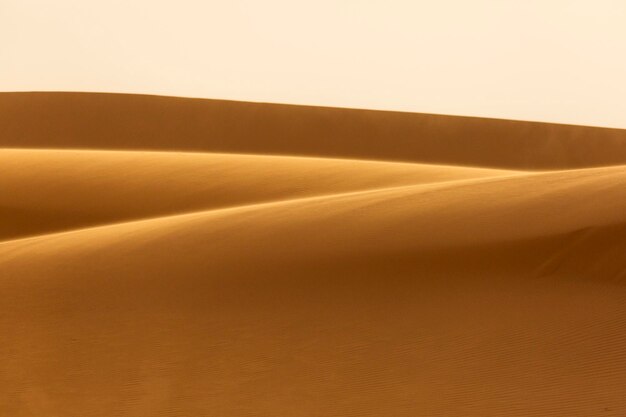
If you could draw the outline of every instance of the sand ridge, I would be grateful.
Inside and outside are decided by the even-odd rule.
[[[0,240],[45,231],[51,231],[123,220],[253,203],[258,202],[397,186],[516,174],[516,171],[416,164],[389,163],[384,162],[260,155],[154,152],[53,150],[0,149],[0,163],[3,168],[0,186],[5,192],[0,197],[0,213],[6,213],[0,219]]]

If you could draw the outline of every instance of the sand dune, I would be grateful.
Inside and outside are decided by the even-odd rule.
[[[258,147],[258,155],[211,153],[164,152],[163,135],[152,148],[147,135],[134,144],[142,151],[103,142],[102,130],[61,143],[54,134],[46,145],[43,133],[54,117],[50,116],[38,127],[24,126],[35,142],[0,138],[0,190],[0,334],[7,343],[0,344],[0,416],[187,416],[327,416],[623,416],[626,412],[626,255],[626,165],[617,165],[626,146],[622,131],[530,124],[520,131],[516,122],[473,119],[485,131],[505,129],[513,142],[491,149],[483,139],[467,136],[463,165],[501,166],[509,169],[471,168],[451,164],[460,157],[440,158],[437,153],[401,153],[392,142],[380,143],[381,155],[373,154],[374,141],[359,149],[358,127],[344,140],[357,150],[341,155],[305,136],[296,155],[344,156],[340,159],[272,155],[276,141],[263,150],[265,135],[254,142],[255,129],[248,129],[249,145]],[[180,125],[197,115],[188,106],[219,106],[220,102],[174,99],[159,98],[123,96],[120,101],[151,102]],[[66,103],[78,97],[96,107],[117,96],[49,94],[10,94],[25,123],[33,96],[42,103]],[[330,124],[354,126],[360,111],[299,108],[293,112],[334,114]],[[213,131],[194,130],[194,138],[179,137],[176,150],[193,149],[204,134],[207,148],[215,153]],[[548,138],[529,137],[525,146],[516,139],[535,129],[558,132],[540,153],[535,145]],[[376,120],[387,132],[404,130],[392,116]],[[438,118],[448,131],[465,122],[470,119]],[[608,132],[617,147],[602,147],[593,140],[606,140]],[[225,121],[210,118],[187,130]],[[397,163],[418,156],[429,163]],[[372,159],[391,159],[378,162],[354,159],[362,153]],[[87,129],[88,121],[77,120],[76,132]],[[132,116],[120,130],[133,131]],[[79,138],[85,150],[69,150]],[[17,121],[7,131],[19,138]],[[519,145],[519,159],[507,150]],[[70,112],[74,103],[52,113]],[[520,168],[556,168],[539,172]],[[102,114],[90,113],[90,124]],[[484,156],[468,143],[478,143]],[[283,105],[285,120],[292,108]],[[58,127],[71,122],[60,117]]]
[[[3,147],[193,151],[309,156],[463,165],[517,169],[561,169],[626,164],[626,130],[518,121],[396,112],[347,109],[120,94],[68,93],[34,93],[0,93],[0,132]]]

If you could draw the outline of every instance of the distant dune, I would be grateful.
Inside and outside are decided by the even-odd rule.
[[[461,117],[147,96],[80,93],[4,93],[0,95],[0,377],[0,416],[478,416],[626,416],[626,130]]]
[[[87,93],[0,93],[0,131],[3,147],[192,151],[329,157],[494,167],[516,169],[561,169],[626,164],[626,130],[453,116],[226,101],[122,94]]]

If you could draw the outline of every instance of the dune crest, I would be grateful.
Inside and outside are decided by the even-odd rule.
[[[0,168],[0,336],[0,416],[327,416],[623,416],[626,412],[626,255],[626,134],[617,130],[452,117],[139,96],[56,93],[0,94]]]

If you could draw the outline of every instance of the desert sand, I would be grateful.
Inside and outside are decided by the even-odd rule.
[[[476,416],[625,416],[626,408],[626,130],[450,116],[132,95],[83,93],[1,93],[0,106],[0,416]]]

